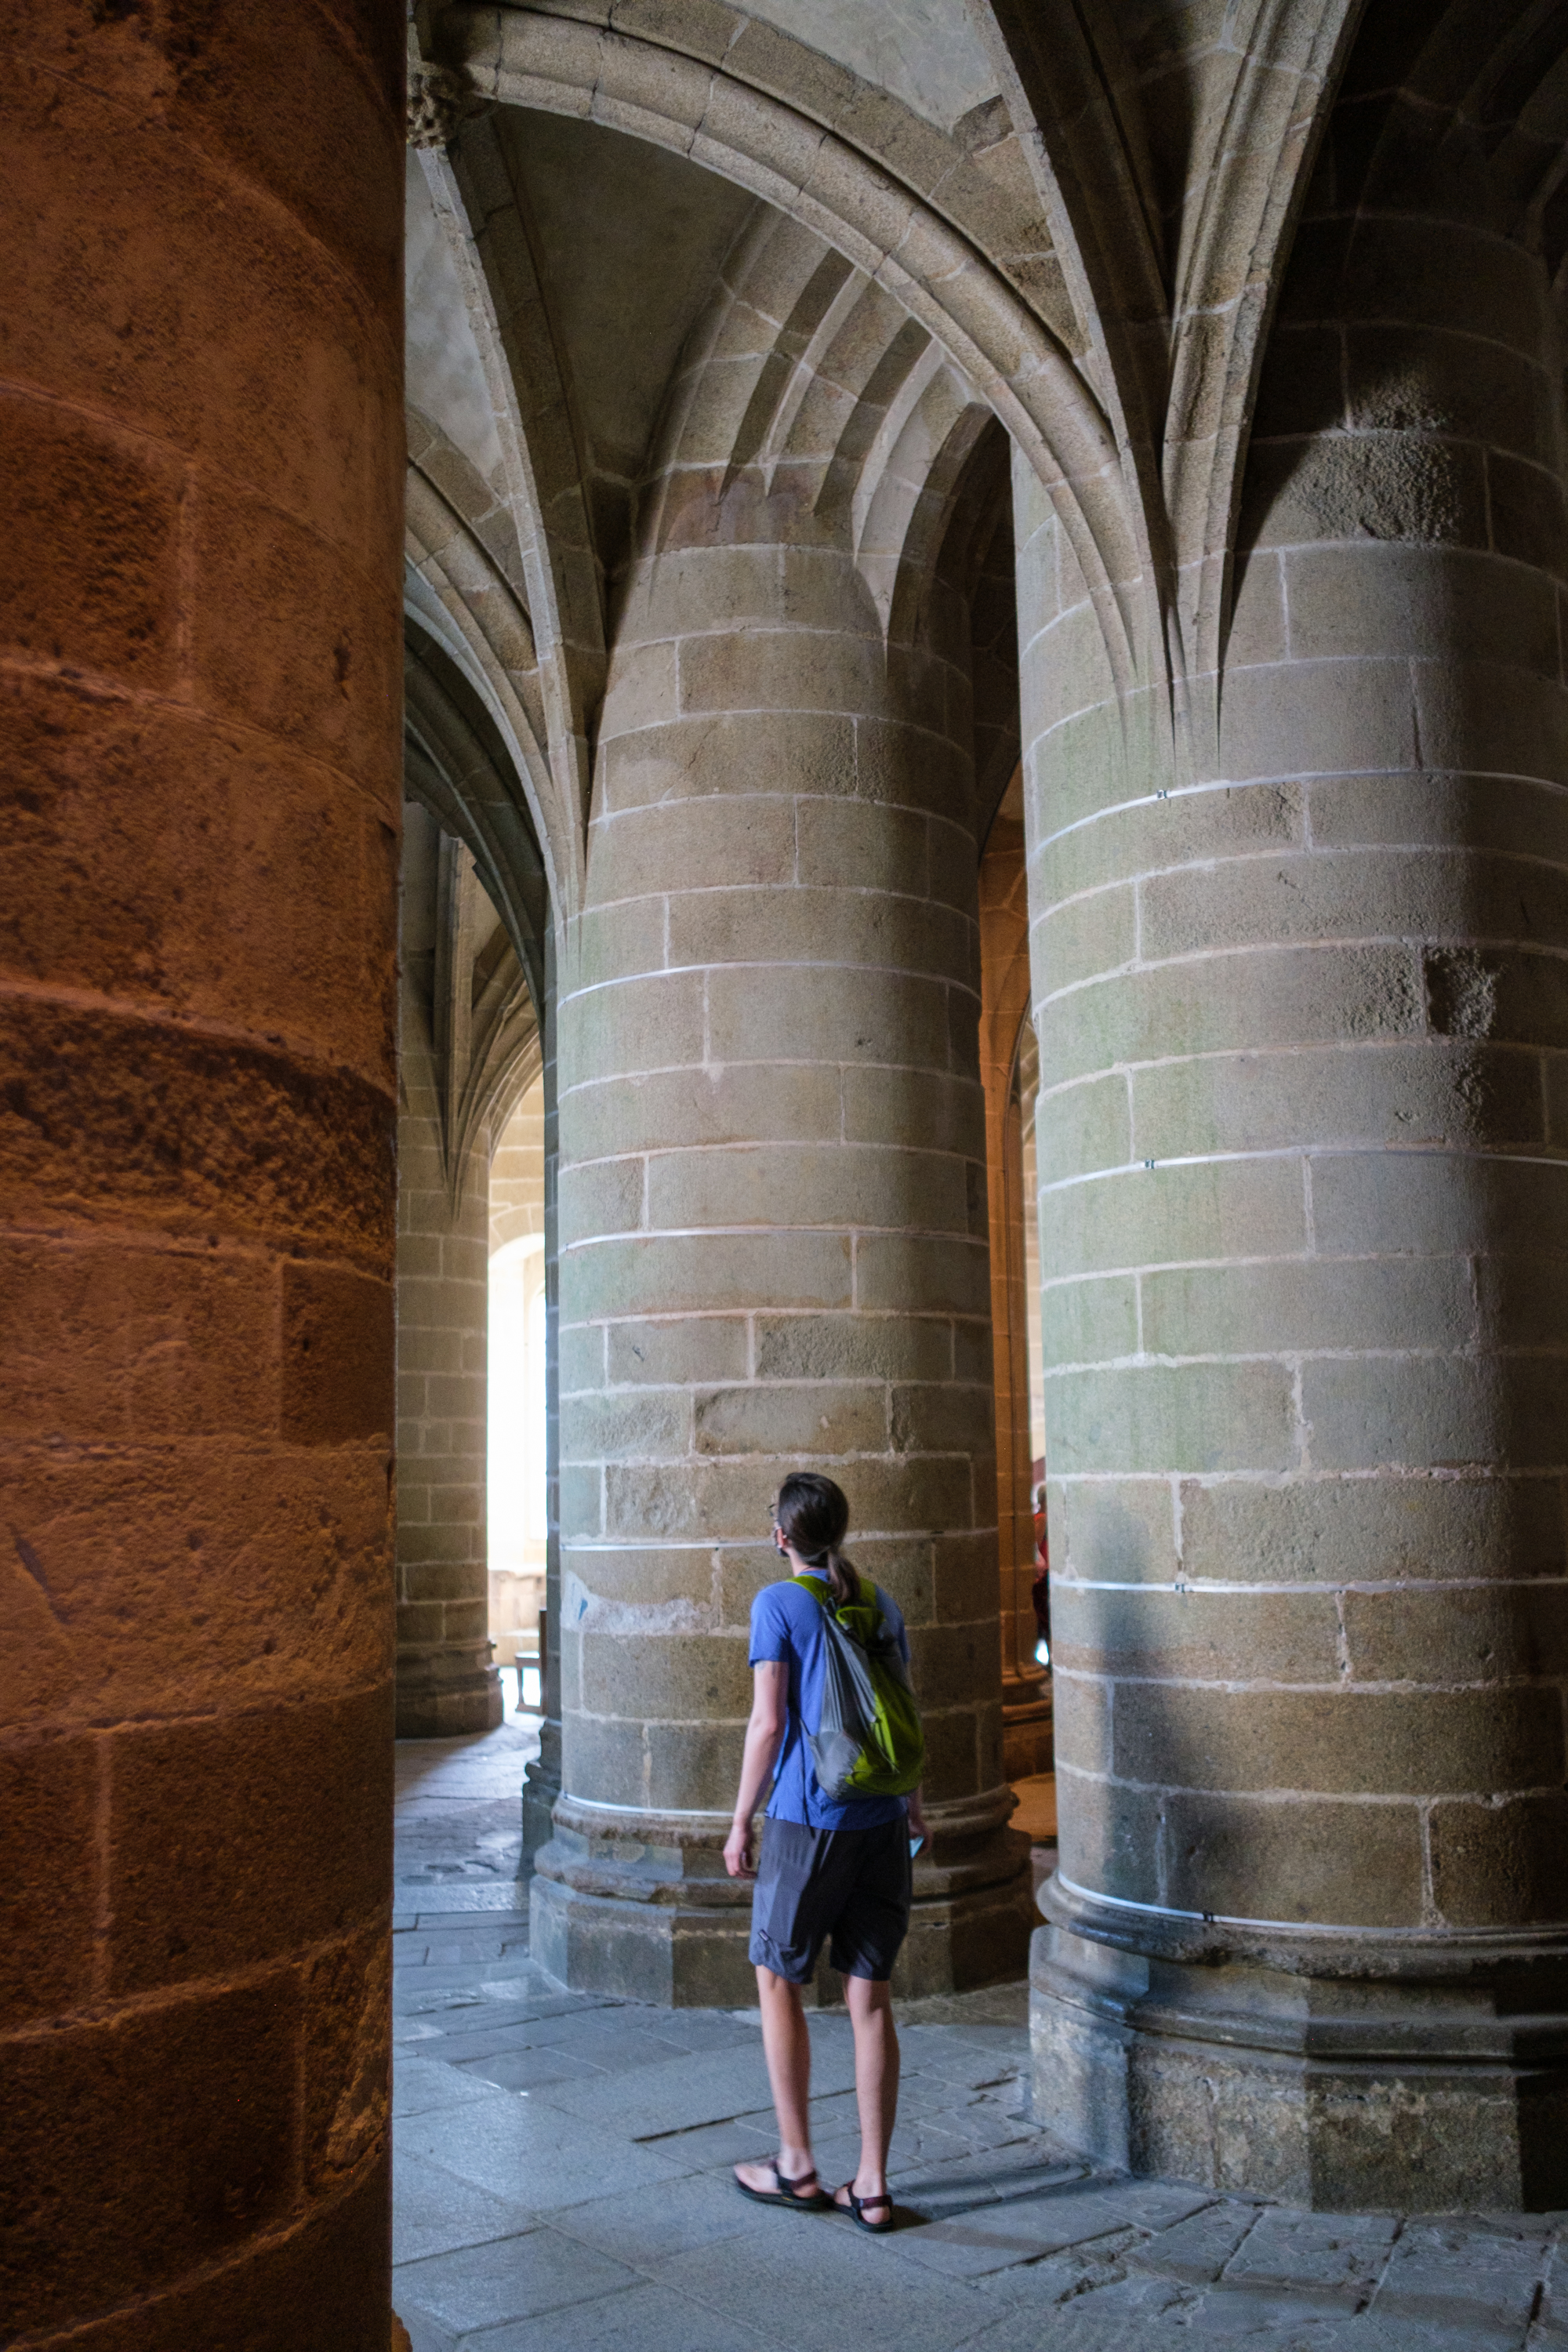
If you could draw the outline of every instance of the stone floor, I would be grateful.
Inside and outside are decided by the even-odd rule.
[[[755,2012],[662,2011],[564,1992],[530,1961],[525,1911],[514,1906],[516,1786],[532,1729],[525,1717],[482,1739],[399,1748],[395,2303],[422,2352],[1193,2352],[1207,2344],[1271,2352],[1568,2352],[1568,2255],[1558,2255],[1566,2217],[1472,2216],[1452,2221],[1318,2215],[1092,2171],[1026,2112],[1026,2003],[1023,1987],[910,2005],[901,2014],[905,2075],[892,2170],[901,2226],[875,2242],[839,2217],[770,2213],[735,2193],[728,2166],[774,2144]],[[826,2179],[847,2177],[856,2149],[848,2023],[832,2011],[812,2016],[816,2147]]]

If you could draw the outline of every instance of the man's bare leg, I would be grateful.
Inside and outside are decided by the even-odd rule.
[[[887,2158],[896,2116],[900,2076],[900,2054],[888,1982],[850,1977],[844,1984],[854,2032],[856,2087],[861,2137],[860,2161],[851,2187],[858,2200],[874,2207],[869,2218],[879,2222],[887,2217]],[[840,2191],[837,2200],[847,2210],[847,2198]]]
[[[764,2052],[780,2136],[778,2169],[782,2180],[815,2187],[816,2175],[810,2143],[809,2105],[810,2039],[799,1988],[764,1967],[757,1967]],[[745,2186],[766,2192],[773,2188],[772,2165],[744,2164],[734,2167],[737,2179]]]

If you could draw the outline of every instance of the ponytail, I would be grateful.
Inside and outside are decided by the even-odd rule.
[[[824,1555],[823,1563],[826,1567],[833,1600],[836,1606],[841,1607],[855,1600],[858,1591],[858,1580],[853,1566],[836,1547]]]
[[[856,1570],[840,1549],[848,1523],[848,1500],[834,1481],[819,1474],[797,1473],[785,1479],[780,1489],[775,1508],[775,1520],[786,1544],[814,1569],[825,1570],[835,1606],[840,1607],[855,1600],[858,1589]]]

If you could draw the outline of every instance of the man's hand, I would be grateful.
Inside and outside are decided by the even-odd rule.
[[[728,1873],[731,1877],[755,1879],[756,1871],[752,1856],[752,1828],[749,1819],[736,1817],[723,1850],[723,1856]]]
[[[912,1837],[929,1842],[929,1831],[923,1810],[923,1790],[918,1788],[907,1797],[908,1827]]]

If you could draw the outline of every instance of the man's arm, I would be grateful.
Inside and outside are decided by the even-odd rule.
[[[756,1874],[751,1853],[752,1816],[772,1778],[786,1725],[788,1702],[788,1664],[784,1660],[763,1660],[754,1666],[753,1702],[745,1738],[742,1775],[731,1830],[724,1848],[725,1865],[731,1877],[754,1877]]]

